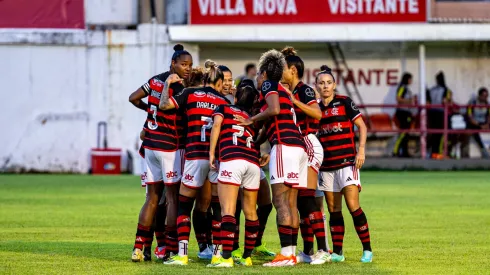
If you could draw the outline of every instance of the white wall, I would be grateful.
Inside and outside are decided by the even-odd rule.
[[[150,54],[150,25],[141,25],[137,31],[79,32],[66,32],[59,33],[46,30],[0,30],[0,84],[5,99],[0,102],[0,126],[1,130],[0,141],[0,170],[26,170],[87,172],[89,168],[89,157],[90,149],[96,146],[96,129],[98,121],[108,121],[108,147],[130,150],[137,161],[137,151],[138,137],[145,118],[145,113],[134,107],[128,102],[128,96],[152,76],[151,62],[156,60],[159,73],[167,70],[172,52],[172,45],[168,45],[165,25],[159,28],[158,54],[154,59]],[[188,49],[197,55],[195,48]],[[136,162],[135,169],[140,169]]]

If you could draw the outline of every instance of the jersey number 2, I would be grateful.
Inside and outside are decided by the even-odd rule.
[[[202,126],[201,131],[201,142],[205,142],[206,140],[206,130],[211,129],[213,125],[213,121],[212,118],[204,116],[202,116],[201,119],[201,121],[203,121],[206,123]]]

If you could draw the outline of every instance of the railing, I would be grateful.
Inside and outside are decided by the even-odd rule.
[[[490,108],[490,105],[458,105],[454,104],[450,105],[447,104],[443,105],[436,105],[402,104],[404,105],[396,104],[364,104],[359,106],[359,108],[391,108],[395,109],[399,107],[404,108],[416,109],[420,117],[420,128],[416,129],[396,129],[388,130],[372,128],[368,128],[368,132],[373,133],[420,133],[420,150],[422,159],[425,159],[426,155],[426,142],[427,134],[443,134],[444,149],[443,153],[446,157],[448,154],[448,134],[462,134],[485,133],[490,133],[490,129],[463,129],[457,130],[453,129],[449,129],[449,121],[448,121],[450,110],[458,109],[459,110],[463,109],[467,110],[468,107],[479,108]],[[444,108],[444,129],[427,129],[427,109],[434,109],[437,108]],[[460,114],[464,115],[464,113],[456,112],[451,112],[451,114]],[[371,118],[367,117],[365,119],[369,120]]]

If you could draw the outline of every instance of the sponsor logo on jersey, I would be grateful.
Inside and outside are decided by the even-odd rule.
[[[155,90],[160,91],[163,89],[164,85],[164,84],[161,80],[154,78],[150,80],[150,87]]]
[[[358,108],[353,101],[352,103],[351,101],[351,108],[356,111],[358,110]]]
[[[203,97],[207,94],[205,92],[198,90],[200,91],[197,91],[193,93],[195,95],[193,96],[199,97]]]
[[[299,173],[295,173],[291,172],[292,173],[288,173],[287,176],[288,179],[298,179],[299,177]]]
[[[153,90],[151,90],[151,96],[156,98],[159,99],[160,99],[161,95],[161,93],[157,91]]]
[[[305,91],[305,94],[311,97],[315,97],[315,93],[311,88],[307,88]]]
[[[334,101],[333,106],[336,106],[340,104],[340,102],[335,102]]]
[[[237,108],[233,107],[230,107],[231,110],[238,113],[241,113],[241,110]]]
[[[217,99],[217,97],[212,93],[208,92],[207,95],[207,97],[213,99]]]
[[[327,125],[328,126],[324,128],[319,131],[321,135],[322,134],[329,134],[333,132],[334,133],[338,132],[342,132],[343,130],[342,126],[339,121],[339,123],[336,124],[338,125],[334,125],[332,126],[331,124]]]
[[[171,171],[167,173],[166,172],[166,177],[168,178],[172,178],[177,177],[177,171]]]
[[[184,178],[185,180],[190,181],[194,181],[194,176],[189,175],[191,174],[186,174]]]
[[[221,176],[224,177],[230,177],[232,176],[232,172],[231,172],[224,170],[221,172]]]
[[[271,87],[271,83],[269,82],[264,82],[262,86],[262,91],[266,91],[270,89]]]

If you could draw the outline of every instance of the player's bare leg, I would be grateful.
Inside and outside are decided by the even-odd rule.
[[[211,260],[212,254],[212,249],[208,245],[208,231],[212,231],[212,215],[209,215],[208,211],[210,207],[212,196],[212,185],[207,179],[200,190],[198,195],[196,199],[196,204],[192,213],[193,217],[192,221],[196,238],[198,243],[199,251],[198,256],[200,259],[204,259]]]
[[[154,221],[155,214],[160,200],[163,194],[163,190],[164,186],[163,183],[157,183],[153,184],[148,184],[148,191],[145,202],[140,212],[139,217],[137,229],[135,242],[133,250],[132,261],[135,262],[139,262],[144,260],[143,252],[142,251],[145,243],[147,239],[153,238],[153,233],[151,232],[151,228]]]
[[[262,241],[263,235],[267,224],[268,218],[271,212],[273,207],[271,197],[271,191],[270,186],[266,177],[260,181],[260,185],[258,193],[257,202],[257,213],[259,221],[259,230],[254,251],[254,254],[258,255],[267,256],[275,256],[275,253],[267,249],[265,242]]]
[[[343,254],[343,241],[345,232],[345,228],[344,221],[342,213],[342,192],[325,192],[325,196],[327,204],[330,217],[329,223],[333,246],[332,262],[342,262],[346,260]]]
[[[178,253],[178,247],[177,224],[178,205],[180,184],[174,184],[172,185],[168,185],[166,191],[167,208],[166,229],[166,249],[168,255],[174,255]]]
[[[363,255],[360,262],[372,262],[372,251],[370,241],[370,235],[368,223],[367,218],[365,214],[360,206],[359,201],[359,188],[354,185],[350,185],[343,188],[342,192],[343,192],[347,207],[352,216],[354,223],[355,228],[363,247]]]

